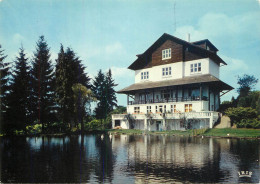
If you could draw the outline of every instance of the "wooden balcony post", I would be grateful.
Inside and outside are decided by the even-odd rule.
[[[202,84],[200,82],[200,100],[202,100]]]
[[[208,109],[210,112],[210,87],[208,85]]]
[[[144,102],[146,105],[146,92],[144,92]]]
[[[178,102],[178,87],[177,85],[176,92],[176,96],[175,94],[176,98],[176,102]]]
[[[154,89],[153,91],[153,104],[154,102]]]
[[[216,110],[215,107],[216,109],[215,98],[215,90],[213,91],[214,101],[214,106],[213,110],[215,111]]]
[[[127,105],[129,105],[129,94],[127,94]]]

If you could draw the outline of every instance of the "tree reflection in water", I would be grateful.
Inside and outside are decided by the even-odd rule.
[[[63,182],[67,183],[72,182],[97,183],[118,183],[153,182],[157,183],[178,182],[226,182],[230,183],[245,182],[258,182],[260,173],[259,168],[259,152],[260,146],[258,140],[233,139],[222,139],[187,137],[183,137],[160,135],[104,135],[103,140],[100,134],[82,136],[78,135],[58,137],[0,137],[0,143],[1,173],[0,178],[1,182],[24,182],[28,183],[45,182]],[[238,178],[238,172],[244,170],[253,172],[252,178]]]

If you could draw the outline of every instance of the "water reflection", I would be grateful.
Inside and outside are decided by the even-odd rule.
[[[142,183],[189,182],[226,182],[230,183],[245,182],[259,182],[259,177],[260,173],[259,166],[259,152],[260,146],[258,140],[200,138],[159,135],[104,135],[104,139],[99,135],[72,136],[58,137],[26,137],[0,138],[0,154],[1,162],[0,167],[1,171],[0,180],[3,182],[67,182],[110,183]],[[238,178],[238,171],[249,171],[253,172],[252,178]]]

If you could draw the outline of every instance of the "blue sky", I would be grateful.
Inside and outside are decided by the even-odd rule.
[[[61,43],[66,47],[71,47],[82,60],[87,67],[87,71],[91,77],[96,75],[99,68],[106,72],[110,67],[115,80],[119,85],[115,88],[118,90],[134,83],[134,72],[126,68],[136,59],[136,54],[142,53],[164,33],[168,33],[185,40],[188,32],[191,36],[191,41],[195,41],[208,38],[219,50],[218,53],[228,65],[221,67],[220,79],[236,88],[238,87],[236,83],[238,75],[248,74],[253,75],[260,79],[260,0],[198,0],[194,1],[188,0],[51,0],[0,0],[0,43],[8,56],[7,61],[13,61],[22,43],[30,59],[35,49],[36,42],[40,35],[44,35],[51,49],[52,59],[54,64]],[[233,96],[237,96],[236,90],[222,96],[222,100],[229,100]],[[126,105],[126,95],[118,95],[118,104],[122,105]],[[255,88],[260,91],[260,81]]]

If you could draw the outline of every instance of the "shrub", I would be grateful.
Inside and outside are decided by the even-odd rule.
[[[85,130],[95,130],[103,128],[103,124],[101,120],[100,120],[95,119],[87,123],[85,123]]]
[[[259,122],[257,118],[254,119],[242,119],[241,122],[237,123],[237,127],[240,128],[255,128],[259,129],[260,127],[260,120]]]
[[[36,125],[32,125],[26,126],[26,129],[27,133],[32,134],[38,134],[42,132],[42,125],[40,124],[34,124]]]
[[[231,122],[236,124],[240,122],[243,119],[247,120],[249,119],[253,119],[257,118],[257,112],[256,110],[251,108],[252,107],[239,107],[235,108],[229,108],[225,111],[226,115],[230,117],[231,121]]]

